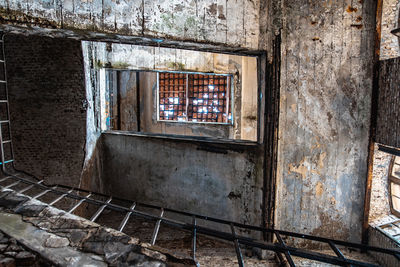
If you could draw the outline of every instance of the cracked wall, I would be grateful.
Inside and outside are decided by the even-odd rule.
[[[24,24],[41,26],[52,28],[86,30],[107,33],[117,33],[127,35],[146,36],[203,42],[222,43],[234,46],[257,48],[259,32],[258,26],[259,10],[259,1],[235,0],[192,0],[188,1],[180,0],[169,1],[165,0],[160,1],[146,0],[139,1],[123,0],[118,1],[110,0],[81,0],[11,1],[1,0],[0,5],[1,23]]]
[[[298,1],[282,0],[281,5],[282,15],[281,90],[279,132],[276,219],[277,227],[285,230],[308,233],[332,238],[356,241],[360,241],[366,176],[367,172],[368,137],[371,101],[375,10],[373,1]]]
[[[292,0],[258,1],[231,0],[225,1],[110,1],[91,1],[66,0],[38,2],[21,5],[22,1],[0,1],[2,23],[26,24],[57,28],[86,30],[200,42],[222,43],[231,46],[251,48],[262,48],[271,52],[274,35],[282,28],[281,98],[280,103],[276,222],[278,228],[356,241],[360,238],[367,151],[372,81],[373,46],[375,9],[373,0],[355,1],[296,1]],[[96,135],[96,127],[100,127],[94,116],[88,115],[88,129]],[[100,102],[94,95],[89,102],[89,110]],[[90,141],[87,146],[94,147],[95,143]],[[92,154],[88,149],[87,159]]]

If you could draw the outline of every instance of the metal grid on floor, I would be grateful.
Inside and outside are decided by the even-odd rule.
[[[370,246],[297,233],[265,228],[194,214],[137,202],[131,202],[129,207],[113,203],[112,200],[127,201],[122,199],[62,185],[46,185],[43,180],[37,181],[33,181],[20,177],[23,174],[9,175],[0,179],[0,186],[2,190],[7,189],[12,189],[17,186],[23,189],[14,190],[29,196],[27,192],[33,188],[37,189],[34,195],[30,196],[33,199],[38,199],[50,193],[57,195],[54,199],[47,201],[50,206],[54,206],[60,201],[67,198],[75,200],[74,205],[66,209],[67,212],[71,213],[85,203],[95,205],[97,209],[90,219],[95,222],[106,208],[124,214],[117,230],[122,231],[132,217],[139,217],[155,223],[150,244],[156,244],[160,226],[164,225],[170,227],[191,233],[192,237],[191,257],[196,261],[196,239],[199,234],[231,242],[236,252],[239,266],[244,266],[243,256],[241,251],[243,246],[250,248],[257,248],[276,252],[281,261],[284,262],[284,257],[290,266],[296,266],[292,256],[300,257],[321,262],[339,265],[366,266],[377,266],[373,264],[347,258],[343,254],[338,246],[353,249],[358,249],[365,252],[377,252],[392,255],[400,261],[400,251],[393,249],[388,249]],[[317,252],[288,245],[284,242],[283,237],[289,237],[318,242],[328,245],[332,250],[336,256]],[[273,243],[263,241],[238,234],[239,232],[244,233],[258,233],[260,237],[262,233],[271,233],[275,235],[277,242]],[[220,226],[226,226],[230,228],[229,232],[221,231],[198,225],[199,220],[211,222],[215,223]],[[180,216],[182,220],[171,219],[165,216],[166,212]],[[138,207],[145,207],[149,212],[139,211]]]

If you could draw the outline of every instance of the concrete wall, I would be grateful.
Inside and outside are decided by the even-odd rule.
[[[16,167],[32,174],[51,183],[60,183],[74,186],[78,185],[83,163],[86,132],[86,112],[84,107],[85,95],[82,51],[80,41],[35,37],[28,37],[16,35],[5,35],[5,51],[6,55],[12,128]]]
[[[31,24],[52,28],[87,30],[106,33],[115,33],[140,36],[147,36],[203,42],[224,43],[232,46],[258,48],[259,24],[259,1],[235,0],[192,0],[188,1],[178,0],[171,1],[167,0],[158,1],[148,0],[140,1],[122,0],[118,1],[110,0],[65,0],[27,1],[21,0],[11,1],[1,0],[0,3],[2,22],[17,24]]]
[[[280,106],[276,218],[276,223],[278,228],[347,240],[360,241],[367,163],[368,134],[371,103],[375,8],[373,0],[359,1],[302,1],[282,0],[281,7],[283,28],[282,29],[281,100]]]
[[[301,0],[247,1],[243,0],[213,1],[116,1],[106,0],[80,1],[76,0],[29,2],[15,1],[0,1],[0,5],[5,8],[0,15],[2,22],[20,24],[24,22],[48,27],[88,29],[101,32],[115,32],[135,35],[226,44],[230,46],[253,48],[261,47],[271,53],[273,36],[282,28],[282,51],[280,104],[276,218],[276,224],[279,228],[356,241],[360,238],[368,137],[372,80],[373,46],[375,9],[373,0],[355,1],[307,1]],[[95,115],[100,103],[95,92],[89,100],[87,123],[89,133],[98,136],[100,123]],[[88,89],[101,78],[92,68],[86,67],[86,74],[92,74],[86,81]],[[119,146],[125,145],[131,147],[130,142],[125,137],[114,141]],[[84,47],[88,58],[92,58],[96,48]],[[95,138],[89,137],[88,148],[95,147]],[[97,57],[103,62],[107,62],[106,54]],[[92,150],[88,149],[87,158],[92,155]],[[23,16],[13,9],[30,16]],[[35,21],[31,17],[42,18]]]
[[[104,174],[103,179],[108,191],[118,196],[147,203],[151,203],[180,210],[257,225],[261,224],[262,178],[261,166],[262,162],[256,145],[241,145],[225,143],[218,145],[186,140],[173,140],[162,138],[112,133],[102,134]]]

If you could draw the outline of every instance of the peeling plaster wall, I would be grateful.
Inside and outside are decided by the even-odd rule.
[[[280,109],[276,217],[276,224],[278,228],[345,240],[360,241],[366,175],[367,171],[368,140],[372,82],[375,7],[373,0],[357,1],[306,1],[282,0],[281,4],[283,28],[282,34],[281,97]]]
[[[141,36],[149,36],[159,38],[168,38],[201,42],[221,43],[240,47],[257,48],[259,36],[259,1],[235,0],[163,0],[159,1],[149,0],[136,1],[128,0],[60,0],[30,1],[18,0],[14,1],[0,0],[0,11],[1,21],[7,23],[38,25],[53,28],[87,30],[99,32]]]

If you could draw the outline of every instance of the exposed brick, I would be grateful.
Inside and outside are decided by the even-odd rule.
[[[28,172],[38,177],[43,178],[52,183],[60,183],[74,186],[78,184],[84,157],[86,114],[83,104],[85,97],[85,91],[82,50],[80,42],[75,40],[47,38],[31,36],[13,35],[5,35],[5,47],[7,64],[10,105],[14,151],[17,168]]]

